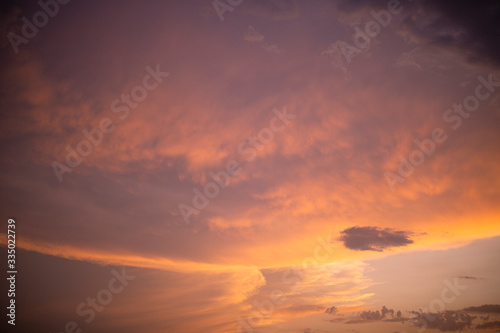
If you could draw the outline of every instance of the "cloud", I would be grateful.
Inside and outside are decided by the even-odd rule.
[[[340,0],[337,5],[337,9],[342,12],[354,12],[362,9],[368,7],[383,7],[385,3],[384,4],[384,0]]]
[[[349,73],[346,59],[341,50],[340,45],[344,42],[338,40],[323,51],[321,53],[322,56],[328,58],[333,69],[337,70],[343,73],[346,80],[349,79]]]
[[[263,41],[265,37],[257,31],[255,29],[253,26],[249,26],[247,31],[244,36],[244,39],[249,42],[259,42]]]
[[[86,328],[95,333],[112,332],[116,331],[125,333],[138,332],[150,333],[155,332],[234,332],[236,327],[235,319],[251,311],[245,303],[246,298],[266,283],[262,275],[257,269],[252,268],[223,272],[187,272],[181,273],[157,269],[150,269],[126,266],[125,273],[136,277],[124,290],[114,297],[102,312],[96,313],[96,320]],[[59,332],[64,330],[64,322],[74,319],[84,324],[83,317],[75,317],[75,307],[89,296],[95,295],[100,289],[108,286],[107,282],[114,276],[110,273],[112,269],[122,272],[122,265],[114,266],[95,265],[75,260],[65,260],[28,251],[22,251],[23,261],[26,265],[24,272],[28,275],[38,277],[28,291],[34,295],[30,299],[30,306],[25,308],[21,303],[20,308],[31,314],[30,319],[16,324],[20,332]],[[64,276],[51,276],[51,270],[65,271]],[[33,329],[23,329],[26,325],[36,323],[40,326]],[[42,306],[43,299],[44,313],[32,309]],[[44,288],[36,288],[39,283]]]
[[[483,305],[476,307],[469,307],[464,309],[464,311],[470,312],[481,313],[500,313],[500,305],[496,304],[497,305],[490,304],[486,304],[488,305]]]
[[[337,264],[316,265],[308,267],[285,267],[277,269],[265,269],[260,271],[265,279],[265,284],[245,302],[250,305],[265,304],[275,290],[279,290],[282,296],[279,298],[285,301],[274,309],[272,315],[273,320],[280,320],[321,313],[335,315],[338,309],[330,304],[341,304],[343,308],[353,308],[361,306],[364,300],[372,295],[364,292],[373,283],[363,276],[365,265],[360,262],[347,264],[343,263]]]
[[[481,280],[482,278],[475,277],[469,276],[459,276],[458,278],[462,279],[477,280]]]
[[[338,311],[337,307],[333,306],[328,308],[325,310],[325,313],[334,315],[334,313],[335,315]]]
[[[290,20],[298,17],[299,13],[299,8],[295,1],[296,0],[253,0],[244,2],[244,7],[248,13],[252,14],[256,16],[276,21],[281,20]]]
[[[237,34],[217,19],[202,21],[192,4],[161,2],[161,6],[145,6],[131,2],[115,8],[114,4],[82,5],[76,3],[64,9],[15,59],[1,64],[3,102],[0,140],[5,156],[2,161],[3,208],[24,223],[21,247],[69,259],[162,269],[192,276],[188,281],[174,284],[160,275],[139,304],[129,302],[132,310],[155,297],[154,303],[135,314],[159,314],[158,320],[169,320],[160,309],[164,302],[189,324],[202,316],[211,317],[216,310],[235,321],[241,312],[221,309],[230,297],[244,309],[253,305],[242,296],[256,291],[255,297],[261,305],[275,288],[284,291],[290,302],[276,310],[276,320],[322,311],[333,305],[343,309],[363,307],[370,295],[366,288],[371,282],[363,273],[363,266],[332,269],[333,265],[310,268],[293,291],[282,288],[284,267],[272,280],[257,268],[290,266],[315,253],[315,238],[331,234],[332,223],[340,231],[358,224],[406,230],[433,229],[432,236],[418,247],[498,234],[498,185],[497,122],[484,117],[495,114],[481,111],[473,116],[486,122],[458,136],[464,141],[436,151],[398,193],[389,192],[381,173],[399,150],[403,155],[415,139],[423,140],[430,113],[443,114],[442,106],[466,90],[458,90],[454,84],[461,73],[446,74],[438,81],[432,75],[406,76],[408,69],[392,68],[393,52],[405,49],[390,39],[398,28],[391,26],[376,40],[388,43],[372,50],[376,59],[387,59],[388,66],[382,61],[361,61],[350,66],[354,79],[347,85],[318,60],[318,51],[354,29],[340,26],[330,12],[301,1],[304,17],[293,21],[270,22],[245,13],[242,6],[225,15],[239,21],[241,28]],[[208,173],[218,173],[238,152],[238,144],[268,126],[274,107],[286,106],[298,119],[276,136],[210,204],[190,227],[184,225],[176,206],[193,201],[193,189],[201,189],[212,180]],[[103,117],[110,117],[117,127],[59,186],[49,165],[53,160],[64,161],[66,144],[74,147]],[[157,64],[173,74],[122,122],[110,107],[111,102],[142,82],[145,66]],[[275,19],[296,15],[294,1],[251,0],[243,3],[264,8]],[[325,262],[360,260],[374,256],[379,252],[352,251],[344,247],[332,251]],[[324,55],[346,62],[337,46],[337,54],[329,48]],[[258,266],[254,269],[237,268],[225,274],[207,275],[231,269],[233,265]],[[195,310],[178,304],[180,300],[199,304]],[[379,251],[386,247],[367,241],[365,246]],[[177,292],[168,299],[156,290]],[[277,51],[276,43],[287,57],[267,53]],[[426,68],[417,53],[414,60]],[[226,328],[204,330],[219,333]],[[95,24],[84,24],[89,16]],[[361,222],[367,216],[374,222]],[[322,22],[315,18],[329,15]]]
[[[267,42],[263,42],[265,37],[265,36],[260,33],[252,26],[248,26],[248,29],[244,36],[244,39],[249,42],[252,42],[261,43],[262,48],[268,52],[277,54],[281,53],[281,51],[277,45],[268,43]]]
[[[500,65],[500,47],[497,42],[500,38],[500,30],[495,28],[500,17],[500,5],[497,1],[491,0],[475,3],[469,2],[451,3],[443,0],[433,1],[426,0],[420,3],[421,7],[417,15],[407,16],[406,25],[411,36],[426,44],[439,46],[460,51],[465,55],[466,60],[470,63],[485,62]]]
[[[404,322],[410,319],[403,317],[401,311],[396,311],[392,309],[389,309],[384,305],[379,312],[379,310],[373,311],[369,310],[361,312],[358,316],[354,318],[347,321],[346,324],[353,324],[366,323],[375,321],[398,322]]]
[[[484,324],[476,325],[476,329],[500,329],[500,321],[496,321],[494,322],[489,322]]]
[[[356,227],[358,226],[346,229],[342,231],[339,240],[343,242],[345,247],[352,250],[363,251],[374,251],[381,252],[388,248],[406,246],[414,242],[409,237],[413,235],[413,233],[405,231],[397,231],[389,228],[383,229],[375,227]]]
[[[404,317],[401,311],[396,311],[383,306],[381,310],[372,311],[372,310],[363,311],[343,323],[348,324],[362,324],[380,321],[387,322],[396,322],[407,323],[414,327],[437,329],[443,332],[452,331],[461,331],[475,328],[477,329],[500,328],[500,321],[493,321],[489,322],[489,317],[480,317],[484,323],[474,326],[474,321],[479,318],[468,313],[471,312],[481,312],[494,313],[500,310],[500,305],[484,305],[479,307],[471,307],[457,311],[445,311],[437,313],[417,311],[409,311],[410,317]]]
[[[410,3],[403,3],[404,10],[401,24],[398,28],[398,34],[404,37],[407,42],[414,43],[429,49],[429,55],[435,55],[441,53],[438,49],[460,55],[467,64],[492,64],[496,66],[500,65],[500,46],[497,42],[500,38],[500,30],[496,28],[500,17],[500,4],[494,0],[489,0],[478,2],[461,2],[456,4],[443,0],[424,0]],[[381,0],[342,0],[337,3],[336,9],[343,14],[342,20],[351,25],[361,24],[366,21],[365,16],[372,9],[377,11],[387,6],[387,1]],[[417,68],[422,64],[409,59],[402,59],[398,60],[401,66],[403,64]]]
[[[440,313],[424,313],[413,311],[412,313],[416,315],[416,318],[414,318],[414,322],[417,326],[434,329],[438,329],[443,332],[450,331],[461,331],[465,329],[470,329],[472,326],[472,322],[475,318],[474,316],[470,316],[469,314],[457,311],[447,311]]]
[[[422,69],[422,67],[415,59],[415,53],[420,49],[418,48],[417,48],[410,51],[402,53],[401,56],[398,57],[396,61],[396,67],[412,67],[418,69]]]
[[[273,44],[264,44],[263,47],[265,50],[271,53],[281,53],[281,51],[278,47],[277,45]]]

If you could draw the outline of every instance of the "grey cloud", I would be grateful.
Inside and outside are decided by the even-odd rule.
[[[342,231],[339,240],[343,242],[345,247],[353,250],[364,251],[376,251],[381,252],[387,248],[405,246],[414,242],[409,237],[413,235],[413,232],[403,231],[399,231],[387,228],[383,229],[375,227],[361,227],[355,226]]]
[[[463,312],[457,311],[447,311],[440,313],[426,313],[413,311],[412,314],[417,315],[413,320],[414,325],[425,328],[437,329],[443,332],[452,331],[461,331],[467,329],[471,329],[472,325],[472,321],[476,318],[475,317]]]
[[[338,309],[334,306],[331,307],[326,309],[325,313],[334,315],[335,314],[338,312]]]
[[[375,321],[396,322],[404,322],[410,319],[403,317],[401,311],[396,312],[392,309],[389,309],[384,305],[381,310],[372,311],[370,310],[361,312],[359,316],[350,320],[345,323],[348,324],[353,324],[366,323]]]
[[[493,329],[500,328],[500,321],[489,321],[490,316],[483,316],[477,317],[469,313],[500,313],[500,305],[494,305],[490,304],[477,307],[470,307],[457,311],[445,311],[437,313],[417,311],[409,311],[410,317],[403,317],[401,310],[396,311],[383,306],[381,310],[372,311],[370,310],[361,312],[358,316],[350,318],[345,324],[359,324],[379,321],[388,322],[395,322],[408,323],[412,326],[428,329],[436,329],[442,332],[451,332],[468,330],[473,329]],[[484,323],[475,325],[474,322],[475,319],[480,319]]]
[[[465,60],[471,63],[492,63],[500,66],[500,28],[498,24],[500,20],[500,2],[495,0],[475,1],[457,1],[453,2],[444,0],[424,0],[411,2],[402,0],[401,3],[407,14],[402,26],[397,29],[405,31],[424,45],[429,45],[459,50],[467,56]],[[342,12],[348,13],[384,9],[387,5],[387,1],[381,0],[338,0],[337,9]]]

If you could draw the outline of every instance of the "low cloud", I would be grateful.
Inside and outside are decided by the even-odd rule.
[[[472,325],[472,322],[476,317],[469,315],[469,314],[457,311],[446,311],[442,313],[425,313],[417,312],[413,311],[412,313],[417,316],[414,320],[417,326],[434,329],[438,329],[443,332],[450,331],[461,331],[467,329],[471,329]]]
[[[482,278],[470,276],[459,276],[458,278],[462,279],[477,280],[482,280]]]
[[[409,311],[410,317],[405,317],[400,310],[396,311],[383,306],[381,310],[374,311],[370,310],[364,311],[344,322],[346,324],[360,324],[380,321],[387,322],[397,322],[406,323],[414,327],[418,327],[430,329],[436,329],[442,332],[452,332],[476,329],[495,329],[500,328],[500,321],[494,320],[490,321],[490,315],[478,317],[472,314],[477,313],[500,313],[500,305],[494,305],[490,304],[476,307],[470,307],[457,311],[444,311],[439,313],[416,311]],[[473,322],[481,320],[481,325]],[[329,309],[325,312],[328,313]]]
[[[333,315],[337,313],[338,311],[338,309],[334,306],[327,308],[325,312],[325,313]]]
[[[402,316],[402,312],[398,310],[397,313],[395,310],[387,308],[386,306],[383,306],[381,310],[372,311],[370,310],[361,312],[359,316],[350,320],[345,323],[348,324],[355,324],[366,323],[376,321],[396,322],[396,321],[400,322],[404,322],[410,319]]]
[[[476,307],[469,307],[464,309],[464,311],[478,313],[500,313],[500,305],[496,304],[495,305],[491,304],[485,304],[487,305],[483,305]]]
[[[483,324],[481,324],[476,326],[476,329],[500,329],[500,321],[496,321],[494,322],[490,322]]]
[[[374,251],[381,252],[388,248],[406,246],[414,242],[410,238],[413,234],[412,232],[404,231],[399,231],[387,228],[383,229],[375,227],[359,227],[355,226],[342,231],[339,240],[343,242],[345,247],[352,250],[363,251]]]

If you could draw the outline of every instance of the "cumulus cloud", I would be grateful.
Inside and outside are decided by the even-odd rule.
[[[359,251],[374,251],[381,252],[388,248],[406,246],[414,242],[410,238],[413,234],[412,232],[404,231],[399,231],[388,228],[383,229],[376,227],[361,227],[355,226],[342,231],[339,240],[343,242],[346,248]]]

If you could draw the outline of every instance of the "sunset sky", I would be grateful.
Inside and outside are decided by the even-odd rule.
[[[500,1],[389,0],[299,0],[81,1],[75,0],[7,1],[1,4],[0,152],[2,270],[7,271],[7,220],[16,220],[16,326],[8,325],[2,311],[2,326],[13,332],[219,333],[224,332],[285,333],[500,332]],[[7,284],[2,284],[2,309],[7,305]]]

